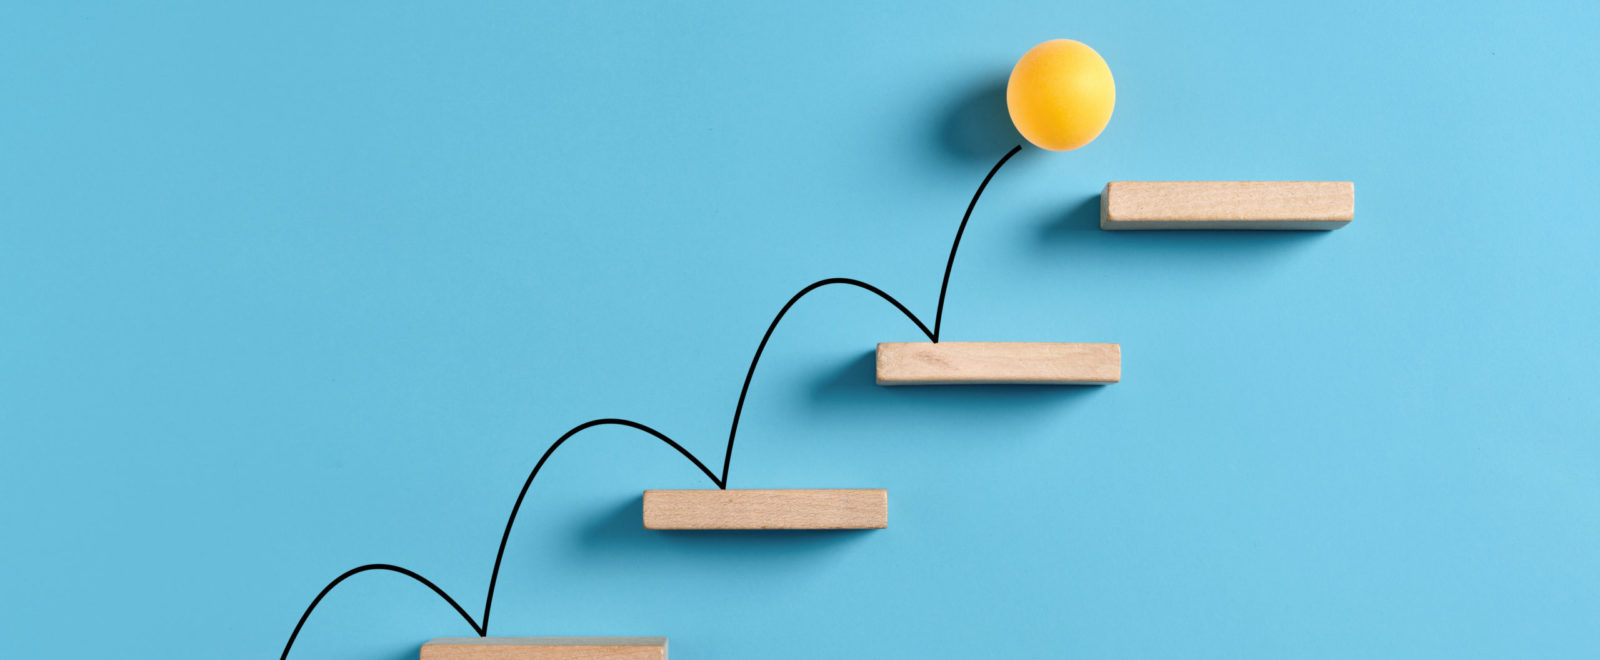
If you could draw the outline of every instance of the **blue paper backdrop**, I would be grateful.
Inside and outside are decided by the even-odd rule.
[[[358,563],[393,562],[426,574],[478,615],[504,518],[529,467],[557,435],[590,417],[623,416],[656,426],[715,466],[747,362],[770,318],[799,287],[828,275],[864,278],[931,320],[950,236],[982,174],[1017,140],[1003,114],[1003,79],[1017,56],[1042,39],[1076,37],[1102,52],[1118,79],[1117,114],[1100,140],[1075,153],[1024,150],[997,177],[976,212],[953,276],[946,339],[1121,342],[1125,382],[1098,389],[880,389],[872,383],[873,344],[920,338],[913,325],[866,292],[839,288],[807,296],[778,330],[754,381],[732,470],[732,487],[888,487],[893,527],[869,534],[646,534],[638,522],[642,489],[709,487],[701,474],[664,445],[628,429],[596,429],[559,450],[534,488],[507,552],[491,633],[669,636],[676,658],[1061,657],[1591,657],[1600,646],[1600,354],[1597,5],[1587,2],[1221,3],[803,3],[7,3],[0,16],[0,648],[4,657],[276,658],[301,610],[328,580]],[[1333,233],[1107,233],[1096,229],[1097,193],[1108,179],[1337,179],[1357,182],[1357,221]],[[428,637],[471,634],[465,623],[423,587],[390,574],[367,574],[333,592],[307,624],[291,658],[409,658]]]

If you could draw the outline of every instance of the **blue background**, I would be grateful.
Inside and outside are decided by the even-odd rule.
[[[7,3],[0,17],[0,656],[275,658],[302,609],[328,580],[358,563],[394,562],[426,574],[478,615],[504,517],[528,468],[557,435],[590,417],[623,416],[656,426],[715,466],[747,362],[771,316],[801,286],[827,276],[861,277],[931,320],[949,241],[975,185],[1016,138],[1003,112],[1008,67],[1035,42],[1069,36],[1099,49],[1118,79],[1117,113],[1102,138],[1076,153],[1024,150],[996,178],[975,213],[950,286],[945,339],[1121,342],[1125,381],[1105,388],[876,388],[870,360],[875,343],[921,338],[895,310],[858,289],[831,288],[806,297],[778,330],[750,390],[731,487],[888,487],[892,528],[845,534],[672,534],[639,529],[642,489],[710,487],[702,475],[663,444],[628,429],[595,429],[561,449],[536,484],[509,547],[490,632],[503,635],[669,635],[676,658],[959,657],[1591,657],[1600,646],[1599,210],[1597,5],[1590,3],[1368,3],[1340,7],[1270,3],[715,3],[425,4]],[[1095,224],[1099,188],[1121,179],[1331,179],[1357,182],[1357,221],[1332,233],[1106,233]],[[291,658],[409,658],[428,637],[471,634],[465,623],[423,587],[394,575],[367,574],[344,584],[313,615]]]

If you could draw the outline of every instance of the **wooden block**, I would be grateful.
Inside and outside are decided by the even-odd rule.
[[[472,637],[433,639],[421,647],[420,660],[665,660],[667,656],[667,639],[663,637]]]
[[[877,384],[884,385],[997,384],[1054,384],[1087,385],[1120,382],[1120,344],[1110,343],[943,342],[914,342],[910,343],[879,343],[877,350]]]
[[[1350,182],[1272,182],[1268,181],[1164,182],[1117,181],[1108,183],[1101,196],[1101,228],[1108,230],[1209,229],[1238,230],[1274,229],[1279,230],[1332,230],[1350,223],[1354,213],[1354,184]]]
[[[793,489],[703,490],[646,490],[643,496],[643,525],[648,530],[818,530],[879,529],[887,528],[888,516],[887,490],[882,489]]]

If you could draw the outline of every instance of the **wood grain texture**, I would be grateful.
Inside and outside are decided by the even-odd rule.
[[[703,490],[646,490],[643,497],[643,525],[648,530],[815,530],[886,529],[888,522],[888,491],[881,489],[791,489]]]
[[[877,350],[877,383],[881,385],[1018,384],[1048,384],[1093,385],[1119,382],[1121,373],[1120,345],[1108,343],[955,342],[912,342],[908,343],[879,343]]]
[[[467,638],[443,638],[431,640],[421,647],[420,660],[665,660],[667,656],[667,639],[663,637],[471,637]]]
[[[1203,229],[1250,230],[1264,229],[1287,230],[1328,230],[1340,228],[1354,219],[1354,184],[1350,182],[1273,182],[1269,181],[1167,182],[1109,182],[1101,194],[1101,228],[1109,230],[1164,230]]]

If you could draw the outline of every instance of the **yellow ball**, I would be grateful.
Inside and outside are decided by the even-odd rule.
[[[1041,148],[1057,151],[1072,150],[1088,144],[1102,132],[1111,117],[1115,102],[1115,85],[1109,68],[1101,56],[1089,46],[1074,40],[1058,39],[1038,44],[1021,57],[1013,69],[1007,85],[1007,103],[1011,120],[1025,139]]]

